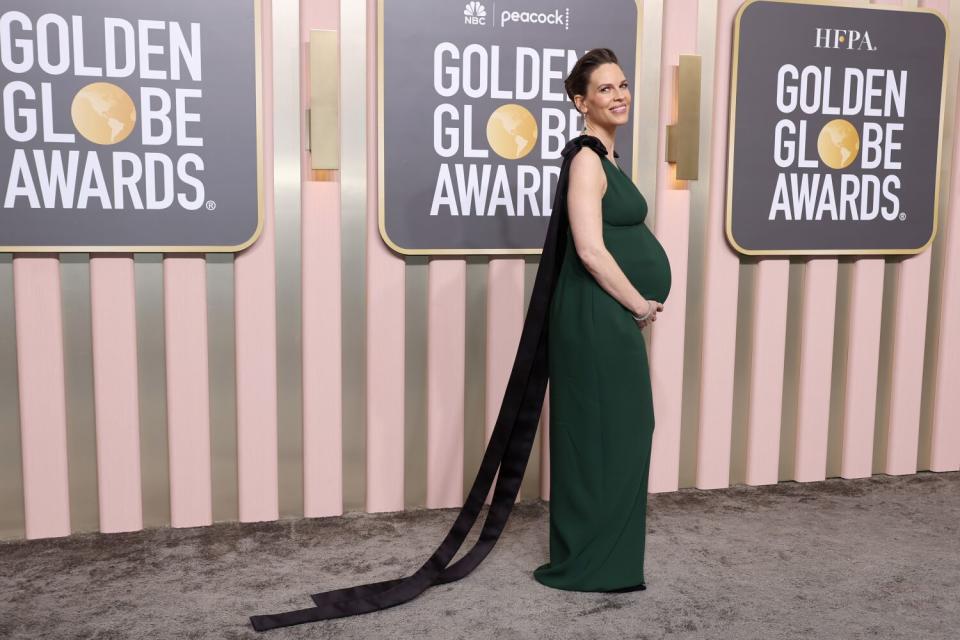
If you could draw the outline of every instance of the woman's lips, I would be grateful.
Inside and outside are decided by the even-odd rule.
[[[620,106],[609,109],[615,113],[621,113],[626,112],[627,108],[625,104]]]

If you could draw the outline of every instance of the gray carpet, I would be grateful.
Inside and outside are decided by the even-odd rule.
[[[310,606],[309,593],[406,575],[417,569],[439,543],[457,514],[456,508],[253,524],[225,524],[193,529],[156,529],[126,534],[80,534],[68,538],[0,543],[0,639],[375,638],[499,639],[553,638],[858,639],[952,639],[960,636],[960,473],[921,473],[915,476],[870,478],[703,491],[692,489],[649,496],[646,591],[617,594],[565,592],[541,586],[530,572],[547,558],[548,504],[541,501],[518,503],[497,546],[474,572],[461,581],[433,587],[412,602],[378,612],[256,634],[248,624],[248,615]]]

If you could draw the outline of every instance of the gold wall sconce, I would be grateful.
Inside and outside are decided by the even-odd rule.
[[[339,68],[337,32],[333,30],[311,30],[309,44],[309,66],[310,98],[307,120],[308,125],[307,148],[311,157],[311,168],[314,173],[314,179],[327,179],[328,172],[339,169]]]
[[[700,106],[701,55],[684,54],[679,56],[676,114],[676,123],[667,125],[666,138],[666,161],[675,165],[676,180],[698,180]]]

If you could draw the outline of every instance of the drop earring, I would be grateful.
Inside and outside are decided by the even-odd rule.
[[[586,135],[587,133],[587,114],[583,113],[584,124],[582,130],[581,135]]]

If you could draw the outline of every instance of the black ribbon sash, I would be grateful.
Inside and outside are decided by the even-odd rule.
[[[459,580],[476,568],[491,550],[500,536],[515,502],[529,457],[542,410],[548,380],[547,345],[548,310],[562,264],[568,229],[566,201],[570,162],[583,146],[588,146],[604,157],[608,152],[598,137],[581,135],[569,141],[561,152],[562,160],[550,221],[517,352],[494,429],[481,462],[480,468],[466,500],[449,532],[431,557],[414,573],[409,576],[313,594],[314,607],[275,614],[254,615],[250,617],[253,628],[258,631],[366,613],[391,607],[412,600],[431,586]],[[477,519],[498,468],[499,472],[490,507],[478,540],[470,551],[451,566],[447,566],[462,545]]]

